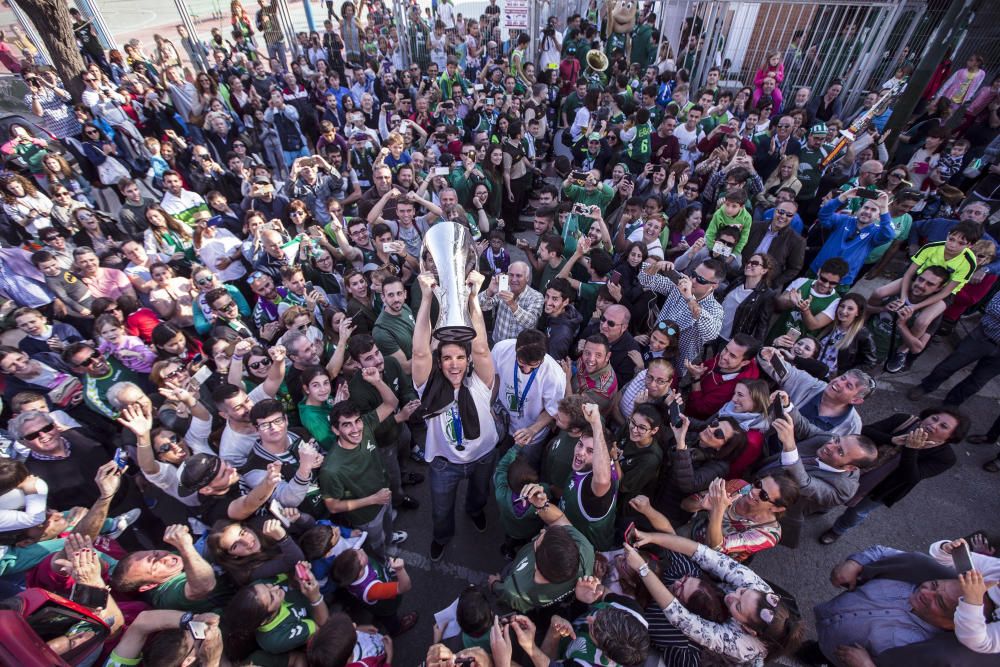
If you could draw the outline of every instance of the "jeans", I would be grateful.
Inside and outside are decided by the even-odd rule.
[[[857,504],[851,507],[847,507],[845,512],[840,516],[831,528],[832,531],[839,536],[862,524],[873,511],[883,506],[881,502],[865,497]]]
[[[921,381],[920,386],[925,392],[931,392],[938,388],[943,382],[967,365],[977,362],[970,374],[952,388],[946,396],[944,402],[948,405],[960,405],[973,396],[990,380],[1000,374],[1000,345],[989,338],[981,327],[977,327],[961,342],[955,350],[932,370],[930,374]]]
[[[282,152],[286,168],[290,168],[295,160],[300,157],[308,157],[311,155],[307,146],[303,145],[303,147],[297,151],[289,151],[283,150]]]
[[[288,67],[287,58],[287,54],[284,41],[280,40],[272,42],[265,39],[269,59],[277,59],[283,69]]]
[[[487,454],[475,461],[468,463],[453,463],[442,457],[436,457],[430,464],[430,476],[433,528],[433,540],[439,544],[447,544],[455,533],[455,505],[458,486],[463,479],[469,480],[466,496],[465,510],[468,515],[475,516],[483,512],[489,496],[491,480],[496,463],[496,450],[492,450]]]
[[[368,532],[364,545],[375,557],[382,561],[386,561],[386,545],[387,539],[391,538],[393,530],[392,511],[388,505],[383,505],[374,519],[368,522],[353,527]]]
[[[389,487],[391,491],[394,505],[399,503],[404,495],[401,486],[401,470],[399,462],[399,453],[403,447],[408,453],[411,440],[409,429],[405,423],[398,426],[399,439],[396,443],[384,446],[379,446],[377,450],[389,477]]]

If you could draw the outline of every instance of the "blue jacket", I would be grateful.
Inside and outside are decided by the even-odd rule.
[[[810,266],[812,272],[817,273],[824,262],[833,257],[840,257],[848,263],[850,270],[841,283],[846,286],[853,283],[867,256],[873,248],[891,241],[895,238],[895,232],[891,224],[891,218],[888,213],[883,213],[877,222],[858,230],[856,217],[848,215],[836,213],[837,208],[843,205],[836,196],[820,208],[818,220],[823,227],[831,231],[823,247]]]

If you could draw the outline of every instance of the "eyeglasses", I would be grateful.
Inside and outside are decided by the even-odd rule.
[[[692,277],[693,280],[702,285],[711,285],[718,284],[718,281],[710,280],[704,277],[699,274],[695,273]]]
[[[272,360],[270,357],[266,357],[258,361],[248,363],[248,367],[253,370],[258,370],[263,367],[264,369],[272,364]]]
[[[257,422],[256,426],[258,430],[265,431],[278,430],[284,425],[286,416],[282,415],[269,421]]]
[[[246,147],[246,145],[244,143],[240,142],[234,142],[233,145],[234,149],[236,147]]]
[[[89,129],[85,131],[85,134],[91,135],[95,135],[99,134],[99,131],[95,129]]]
[[[614,321],[610,320],[603,316],[602,316],[600,320],[601,323],[606,324],[607,324],[608,327],[613,328],[617,327],[618,323]]]
[[[634,418],[629,418],[629,427],[639,433],[646,433],[653,429],[650,427],[641,425],[635,422]]]
[[[46,433],[51,433],[56,429],[56,425],[54,423],[50,423],[37,431],[22,436],[22,439],[29,441],[33,441],[39,438],[41,434]]]
[[[685,185],[683,189],[685,191],[695,191],[695,193],[699,189],[697,185]]]
[[[657,323],[656,327],[658,331],[663,331],[669,336],[673,336],[677,334],[677,330],[672,326],[664,321],[662,321]]]
[[[766,502],[773,502],[772,498],[768,494],[763,488],[763,481],[759,479],[752,483],[752,485],[758,492],[758,496],[761,501]]]
[[[167,438],[167,442],[163,444],[156,448],[155,452],[162,455],[169,452],[175,446],[179,445],[180,441],[176,434],[170,434]]]

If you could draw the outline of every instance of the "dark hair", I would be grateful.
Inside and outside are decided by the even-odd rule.
[[[355,334],[350,337],[347,342],[347,354],[355,361],[360,362],[360,357],[370,351],[376,346],[376,342],[373,336],[366,334]]]
[[[357,630],[351,617],[342,612],[330,613],[327,621],[317,629],[308,642],[306,651],[308,667],[345,667],[352,658],[354,648],[357,642]]]
[[[355,549],[348,549],[337,556],[334,560],[331,566],[330,575],[339,585],[346,586],[355,581],[361,573],[361,564]]]
[[[549,582],[555,584],[564,583],[576,578],[580,564],[579,548],[566,526],[560,525],[547,528],[541,541],[535,548],[535,561],[538,572]]]
[[[311,366],[301,371],[299,380],[303,390],[316,378],[322,376],[329,378],[329,374],[325,368],[321,366]]]
[[[587,343],[591,343],[604,346],[607,351],[610,352],[610,343],[608,339],[604,334],[600,333],[595,334],[591,335],[584,339],[585,344]]]
[[[731,340],[740,346],[745,348],[743,359],[752,359],[756,357],[762,347],[762,343],[752,335],[740,332],[734,335]]]
[[[644,663],[650,648],[650,636],[646,625],[641,619],[643,614],[642,609],[633,599],[624,596],[612,595],[613,605],[597,610],[593,615],[591,638],[600,650],[610,659],[621,665],[639,665]],[[627,612],[623,607],[630,609]]]
[[[769,477],[773,479],[779,488],[780,496],[778,499],[772,499],[772,503],[778,507],[787,508],[794,506],[800,497],[800,487],[798,483],[786,469],[781,469],[759,477],[762,479]]]
[[[471,637],[477,638],[485,635],[489,632],[493,622],[493,611],[487,598],[478,588],[471,586],[460,594],[456,611],[456,621],[463,632]]]
[[[951,280],[951,272],[945,267],[941,265],[931,265],[922,270],[918,275],[925,273],[930,273],[942,279],[941,287],[949,281]]]
[[[716,234],[716,239],[717,239],[724,235],[730,238],[734,239],[738,242],[741,237],[741,228],[735,225],[726,225],[719,229]]]
[[[547,233],[540,239],[539,243],[544,243],[549,251],[550,252],[561,256],[565,248],[565,244],[562,238],[558,234]],[[550,212],[544,215],[537,212],[535,213],[541,217],[547,217],[551,221],[555,214],[553,209],[546,209]]]
[[[800,616],[780,597],[776,606],[770,606],[767,601],[768,595],[759,590],[760,596],[760,602],[754,618],[746,624],[766,647],[768,658],[774,658],[786,654],[794,653],[799,647],[805,636],[805,629]],[[760,610],[766,605],[773,615],[769,622],[765,622],[760,616]]]
[[[285,415],[284,405],[279,401],[272,399],[266,399],[255,403],[251,410],[249,417],[251,424],[256,425],[257,420],[276,414]]]
[[[972,244],[978,241],[982,238],[983,232],[982,227],[977,223],[970,221],[961,221],[949,230],[948,234],[954,234],[963,237],[967,243]]]
[[[515,348],[517,360],[526,363],[531,364],[543,362],[548,349],[548,336],[540,330],[531,328],[533,329],[526,329],[519,333],[516,339]]]
[[[720,417],[718,423],[729,423],[733,430],[732,434],[719,449],[703,451],[709,458],[731,462],[740,455],[747,445],[748,441],[746,433],[737,420],[732,417]]]
[[[245,660],[257,647],[256,632],[271,614],[260,600],[255,591],[256,584],[249,584],[240,589],[225,607],[220,619],[220,630],[224,643],[223,651],[230,660],[237,661]]]
[[[42,263],[54,259],[54,256],[50,251],[40,250],[35,252],[31,255],[30,260],[36,268]]]
[[[713,272],[713,276],[716,281],[720,281],[726,276],[726,269],[724,264],[719,259],[709,258],[705,260],[700,264]]]
[[[330,525],[322,524],[317,524],[301,535],[298,540],[298,544],[301,549],[306,560],[313,561],[324,557],[328,550],[331,539],[333,535],[333,530]]]
[[[161,348],[164,345],[178,334],[182,334],[185,338],[186,348],[191,348],[191,342],[188,332],[171,322],[162,322],[155,326],[151,334],[151,341],[157,352],[164,352]]]
[[[598,248],[590,251],[590,268],[598,278],[605,277],[613,270],[614,264],[612,256],[605,250]]]
[[[831,257],[822,264],[817,274],[824,273],[830,273],[842,278],[850,271],[850,266],[845,260],[840,257]]]
[[[567,279],[558,277],[550,280],[546,287],[546,291],[553,290],[557,292],[565,299],[572,301],[576,298],[576,292]]]
[[[245,585],[256,579],[254,572],[258,565],[276,558],[279,554],[277,549],[264,546],[269,540],[261,535],[250,522],[242,522],[223,519],[216,522],[206,540],[208,550],[214,562],[221,566],[237,585]],[[237,525],[255,534],[262,549],[257,553],[246,556],[237,556],[230,553],[221,546],[221,538],[224,530],[232,525]]]
[[[333,405],[332,409],[330,410],[329,417],[331,428],[339,430],[339,423],[342,418],[348,418],[360,415],[361,411],[351,400],[341,401]]]
[[[224,296],[229,296],[228,290],[224,287],[217,287],[219,288],[214,288],[204,295],[206,304],[212,307],[215,301]]]
[[[19,486],[30,474],[26,466],[22,462],[8,459],[0,460],[0,495],[3,495]]]
[[[537,470],[523,453],[520,450],[508,467],[507,476],[507,481],[509,486],[512,491],[519,493],[526,484],[538,483],[540,478]]]
[[[582,405],[589,401],[583,395],[577,394],[572,394],[561,399],[558,404],[558,410],[566,414],[569,418],[569,423],[565,431],[578,430],[588,432],[590,426],[583,414],[582,409]]]
[[[962,442],[965,438],[971,425],[971,420],[966,414],[956,408],[950,406],[943,405],[936,407],[929,407],[924,409],[919,415],[921,420],[935,414],[942,414],[950,416],[955,419],[957,423],[955,428],[950,437],[944,441],[948,443]]]

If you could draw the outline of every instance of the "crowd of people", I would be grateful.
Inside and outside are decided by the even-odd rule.
[[[578,15],[549,17],[540,36],[503,33],[495,0],[475,19],[441,0],[427,14],[409,5],[406,32],[379,0],[328,6],[324,29],[287,44],[276,7],[266,0],[252,13],[233,0],[231,30],[157,39],[151,56],[137,40],[108,53],[77,9],[69,10],[86,67],[78,96],[22,42],[18,59],[0,33],[0,62],[23,76],[39,127],[13,121],[0,149],[0,381],[0,592],[52,652],[73,664],[144,665],[430,665],[760,665],[786,655],[811,665],[995,665],[1000,648],[1000,561],[989,533],[946,537],[921,555],[876,544],[834,566],[830,580],[844,592],[810,610],[750,568],[757,553],[780,546],[794,576],[794,550],[808,534],[826,545],[903,499],[923,481],[955,467],[959,443],[996,444],[1000,422],[973,436],[967,402],[1000,372],[1000,222],[1000,78],[988,79],[980,56],[937,76],[896,141],[884,127],[913,67],[905,61],[888,81],[872,81],[857,108],[845,108],[842,79],[857,65],[858,49],[809,48],[800,33],[767,55],[749,82],[718,66],[696,20],[685,21],[677,54],[659,43],[658,18],[645,2],[630,34],[604,31],[617,5],[592,2]],[[432,612],[405,597],[418,577],[399,556],[401,515],[431,536],[429,560],[445,559],[457,531],[484,533],[495,516],[506,538],[491,547],[506,564],[483,585],[460,590],[448,622],[436,625],[426,655],[400,655],[392,642]],[[423,237],[437,224],[457,227],[476,263],[462,284],[440,284]],[[941,363],[918,365],[903,408],[880,420],[866,406],[886,375],[909,371],[929,347],[950,349]],[[456,289],[471,328],[469,341],[434,337],[442,304]],[[42,600],[64,611],[42,623],[30,613]],[[843,150],[839,131],[860,121],[860,135]],[[942,398],[936,389],[972,365]],[[982,462],[986,472],[1000,472],[1000,457]],[[455,518],[462,482],[466,520]],[[810,88],[788,84],[810,71]]]

